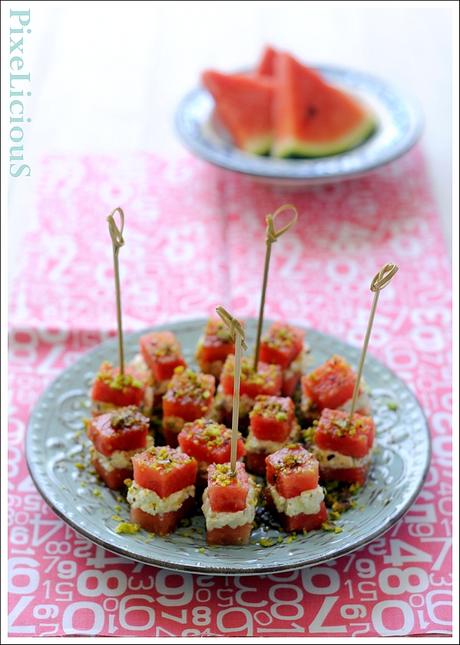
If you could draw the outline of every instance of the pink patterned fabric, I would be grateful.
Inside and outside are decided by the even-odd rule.
[[[450,292],[449,263],[430,195],[420,152],[416,150],[399,161],[365,178],[296,192],[269,186],[212,168],[189,157],[170,163],[146,154],[122,160],[98,157],[44,159],[38,196],[39,228],[28,235],[23,252],[22,275],[12,293],[10,320],[10,368],[9,491],[10,581],[9,631],[12,636],[53,636],[77,634],[121,636],[330,636],[451,633],[451,467]],[[23,454],[24,434],[31,408],[49,381],[83,352],[114,331],[114,298],[105,217],[114,206],[121,205],[126,212],[125,247],[121,252],[125,330],[132,330],[167,321],[207,315],[221,302],[242,317],[257,313],[264,245],[265,215],[286,201],[296,204],[300,214],[298,225],[274,246],[266,310],[266,316],[305,323],[359,345],[370,307],[369,280],[384,262],[396,262],[401,270],[382,298],[371,342],[371,351],[402,377],[416,393],[428,416],[433,438],[433,459],[428,479],[415,505],[386,535],[357,552],[321,567],[266,577],[218,578],[178,574],[145,566],[116,557],[79,537],[50,511],[29,480]]]

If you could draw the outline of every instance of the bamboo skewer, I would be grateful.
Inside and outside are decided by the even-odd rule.
[[[236,473],[237,448],[239,415],[240,391],[241,363],[241,359],[242,351],[247,349],[244,330],[240,322],[235,318],[222,306],[217,306],[216,311],[217,313],[228,328],[235,344],[234,384],[232,412],[231,452],[230,461],[231,471],[233,475]]]
[[[124,244],[123,234],[124,224],[124,211],[118,206],[107,218],[110,236],[112,241],[115,284],[116,307],[118,338],[119,369],[122,376],[124,375],[124,356],[123,337],[122,326],[121,303],[121,298],[118,255],[119,255],[119,250]],[[116,213],[119,213],[121,226],[118,228],[114,217]]]
[[[358,366],[357,374],[347,426],[351,424],[353,415],[355,410],[360,388],[362,373],[373,324],[376,310],[379,298],[380,291],[388,285],[398,270],[397,265],[391,264],[386,264],[374,277],[369,288],[374,294],[372,305],[367,328]]]
[[[265,256],[263,278],[257,330],[254,359],[254,371],[257,371],[259,358],[260,342],[263,324],[265,301],[269,270],[271,255],[271,250],[272,244],[276,242],[285,232],[287,232],[298,219],[298,213],[296,208],[290,204],[284,204],[277,209],[274,214],[267,215],[266,220],[267,224],[266,233],[266,252]],[[292,220],[278,230],[275,229],[275,221],[277,216],[291,209],[294,213]]]

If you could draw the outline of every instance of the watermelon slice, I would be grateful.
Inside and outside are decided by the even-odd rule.
[[[274,91],[274,83],[272,79],[253,75],[233,74],[225,74],[212,70],[208,70],[202,74],[202,82],[215,99],[215,109],[217,117],[228,130],[237,146],[250,153],[263,155],[270,151],[272,140],[272,107]]]
[[[275,74],[275,60],[277,56],[278,52],[274,48],[270,46],[266,46],[264,50],[260,61],[258,66],[255,73],[259,75],[273,77]]]
[[[326,156],[346,151],[363,142],[375,128],[375,118],[369,109],[347,93],[326,83],[318,73],[300,63],[288,53],[280,52],[274,57],[277,88],[273,102],[273,116],[274,138],[271,154],[277,157],[315,157]]]

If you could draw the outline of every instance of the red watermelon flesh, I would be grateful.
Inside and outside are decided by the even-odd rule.
[[[203,73],[202,82],[215,99],[215,108],[217,117],[230,133],[236,145],[248,152],[256,154],[265,154],[270,151],[272,140],[272,109],[274,90],[273,80],[268,78],[238,74],[225,74],[210,70]]]
[[[280,52],[275,59],[276,79],[279,86],[274,99],[273,111],[274,141],[272,155],[279,157],[297,156],[302,157],[315,157],[335,154],[351,149],[365,140],[375,128],[375,120],[370,110],[359,101],[345,92],[328,84],[313,70],[304,66],[288,53]]]
[[[272,46],[267,46],[263,52],[262,57],[256,70],[256,74],[264,76],[274,77],[275,73],[275,60],[278,54],[278,53]]]

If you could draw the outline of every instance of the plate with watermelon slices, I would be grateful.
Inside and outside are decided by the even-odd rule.
[[[183,142],[194,154],[220,167],[273,183],[288,185],[301,185],[334,182],[362,175],[394,160],[408,151],[416,142],[421,134],[423,121],[420,109],[416,101],[386,82],[367,73],[329,65],[307,66],[288,53],[267,46],[258,65],[253,70],[228,74],[206,69],[201,78],[201,85],[186,95],[179,105],[176,115],[176,129]]]
[[[111,338],[79,358],[50,384],[37,403],[30,418],[26,441],[26,454],[29,471],[39,491],[53,510],[81,535],[115,553],[137,561],[174,570],[219,575],[248,575],[287,571],[328,561],[360,548],[386,531],[408,510],[421,488],[430,462],[430,438],[425,416],[413,393],[396,375],[372,356],[368,356],[364,374],[376,427],[376,445],[366,482],[354,492],[352,500],[336,499],[339,506],[346,504],[340,517],[330,516],[334,524],[321,525],[324,530],[298,530],[293,526],[280,526],[261,501],[257,507],[248,543],[229,546],[214,546],[223,543],[210,541],[205,518],[198,508],[173,531],[156,535],[158,527],[146,527],[141,516],[140,527],[132,523],[129,506],[132,484],[137,486],[137,495],[146,482],[141,482],[135,472],[127,494],[114,485],[105,475],[121,473],[125,466],[113,463],[113,468],[104,473],[98,469],[92,450],[102,451],[105,440],[114,441],[114,431],[102,432],[107,414],[96,415],[85,431],[84,419],[91,420],[90,388],[94,404],[96,375],[106,360],[114,364],[117,359],[117,341]],[[206,320],[188,320],[125,336],[126,361],[135,361],[144,338],[167,333],[182,350],[181,360],[194,369],[205,366],[200,360],[198,351]],[[353,366],[357,364],[361,352],[340,339],[298,325],[297,329],[308,343],[310,369],[316,369],[333,355],[340,355]],[[140,436],[142,415],[138,410],[127,428],[119,438]],[[250,350],[254,345],[257,326],[255,320],[247,320],[246,338]],[[173,449],[157,444],[158,427],[154,426],[155,446],[136,456],[141,466],[146,453]],[[133,381],[130,387],[113,389],[112,396],[126,396],[141,385]],[[168,461],[164,482],[177,474]],[[325,500],[337,515],[337,505],[333,498]],[[279,417],[275,409],[277,425],[282,427],[287,415]],[[333,396],[338,396],[337,381],[333,380]],[[338,491],[331,486],[326,495],[334,496]],[[172,513],[164,512],[160,519],[169,519]],[[294,449],[307,452],[296,443]],[[301,514],[290,519],[311,517]],[[116,410],[117,422],[123,420]]]

